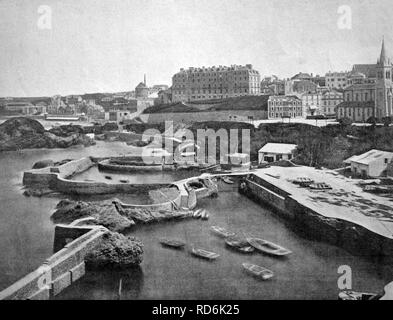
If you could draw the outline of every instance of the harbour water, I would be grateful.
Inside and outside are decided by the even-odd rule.
[[[348,265],[352,268],[353,289],[363,291],[380,291],[393,277],[390,267],[362,257],[356,257],[339,248],[302,237],[283,220],[266,208],[233,191],[219,193],[218,198],[201,200],[199,206],[208,209],[211,218],[207,221],[195,220],[138,226],[129,232],[144,242],[144,260],[140,268],[124,271],[91,272],[59,295],[57,299],[204,299],[277,299],[336,299],[339,289],[337,285],[339,265]],[[20,152],[9,152],[0,154],[0,198],[1,202],[0,217],[0,290],[8,286],[29,272],[33,270],[52,254],[54,229],[50,216],[61,195],[39,198],[22,196],[22,173],[39,160],[46,159],[61,160],[67,158],[75,159],[89,155],[99,156],[128,154],[130,149],[123,143],[100,143],[95,146],[86,148],[81,147],[51,150],[27,150]],[[219,225],[243,234],[258,236],[275,242],[293,251],[288,258],[279,260],[256,253],[249,255],[239,254],[226,248],[224,241],[209,230],[211,225]],[[272,280],[263,283],[247,275],[241,267],[243,262],[251,262],[271,269],[276,274]],[[221,254],[217,261],[209,262],[192,257],[187,250],[191,244]],[[187,242],[188,248],[182,251],[176,251],[161,247],[158,241],[164,237],[180,238]],[[135,196],[127,195],[126,202],[139,201]],[[119,296],[119,283],[121,279],[122,289]]]

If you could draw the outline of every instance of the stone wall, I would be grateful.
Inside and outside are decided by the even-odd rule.
[[[258,120],[267,119],[267,111],[259,110],[226,110],[224,111],[212,111],[190,112],[168,113],[159,113],[143,114],[139,117],[145,122],[152,123],[161,123],[165,121],[171,121],[181,123],[206,122],[204,121],[226,121],[249,122],[251,116],[253,120]]]
[[[85,266],[84,259],[87,253],[98,244],[102,237],[107,232],[107,228],[94,226],[90,227],[56,226],[55,233],[56,240],[56,232],[61,232],[58,236],[59,242],[65,243],[69,241],[63,248],[46,260],[44,264],[9,287],[0,292],[0,300],[47,300],[56,295],[81,277],[85,274]]]
[[[364,255],[370,257],[375,257],[379,259],[383,257],[388,260],[393,260],[393,240],[377,234],[359,225],[343,220],[325,217],[317,212],[300,203],[293,197],[282,190],[278,193],[277,187],[262,179],[264,186],[260,185],[261,181],[256,182],[255,176],[252,180],[246,179],[247,190],[244,192],[246,195],[269,205],[276,210],[276,212],[285,217],[291,219],[291,225],[294,230],[303,234],[316,240],[323,241],[341,247],[350,252],[356,255]],[[271,185],[276,190],[270,190]]]

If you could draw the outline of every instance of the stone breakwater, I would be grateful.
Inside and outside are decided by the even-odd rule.
[[[280,215],[291,222],[290,227],[307,237],[317,240],[322,241],[341,247],[355,255],[362,255],[379,259],[383,258],[387,261],[392,260],[393,248],[393,239],[373,231],[365,226],[349,220],[325,216],[322,212],[308,205],[297,196],[290,193],[279,186],[279,183],[274,183],[252,174],[243,179],[241,183],[240,192],[258,202],[263,203],[268,205]]]

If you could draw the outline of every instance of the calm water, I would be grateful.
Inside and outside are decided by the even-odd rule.
[[[182,179],[194,176],[198,174],[196,171],[182,170],[176,172],[170,171],[153,171],[149,172],[121,173],[106,171],[99,171],[96,166],[89,169],[82,173],[76,175],[72,177],[72,180],[86,181],[90,180],[109,183],[116,184],[122,183],[121,180],[127,180],[128,183],[135,184],[141,183],[150,184],[155,184],[170,183]]]
[[[98,142],[96,146],[86,147],[79,146],[66,149],[55,149],[27,150],[20,152],[10,152],[0,153],[0,199],[1,203],[0,210],[0,290],[8,286],[29,272],[33,271],[48,257],[52,254],[54,231],[54,226],[50,218],[59,199],[68,197],[59,195],[39,198],[23,196],[22,181],[23,171],[30,169],[35,162],[44,159],[52,159],[56,161],[64,159],[75,159],[92,155],[99,157],[101,156],[138,154],[138,150],[123,143],[112,143]],[[82,200],[98,200],[112,197],[116,197],[128,203],[145,203],[149,200],[147,195],[110,195],[106,196],[81,197]]]
[[[118,282],[122,279],[122,299],[195,298],[265,298],[269,299],[280,298],[310,299],[323,298],[336,299],[338,290],[337,285],[337,269],[339,265],[348,265],[352,267],[353,277],[353,286],[355,290],[377,291],[393,279],[391,268],[378,265],[360,257],[355,257],[336,247],[304,239],[287,227],[284,222],[266,209],[233,191],[220,193],[218,199],[208,199],[201,201],[200,205],[210,211],[210,221],[193,220],[136,227],[132,233],[144,241],[144,260],[140,268],[123,272],[109,272],[89,273],[75,285],[67,289],[56,298],[63,299],[118,299]],[[49,218],[61,196],[34,198],[27,198],[22,195],[22,172],[30,168],[38,160],[46,159],[61,160],[67,158],[75,159],[89,155],[102,156],[128,154],[132,153],[132,149],[123,143],[108,143],[100,142],[95,146],[86,148],[78,147],[68,149],[44,150],[30,150],[0,154],[0,289],[4,288],[34,269],[52,254],[54,226]],[[278,260],[257,254],[249,255],[242,255],[227,249],[223,241],[210,232],[210,225],[220,225],[243,233],[262,237],[276,242],[292,250],[293,254],[288,259]],[[161,247],[158,243],[160,237],[171,237],[182,238],[187,242],[221,254],[220,258],[213,262],[207,262],[191,256],[187,251],[175,251]],[[246,260],[270,268],[277,275],[270,282],[259,282],[243,272],[241,265]],[[126,195],[125,200],[129,202],[138,202],[136,195]],[[103,198],[99,196],[90,198],[96,200]]]
[[[209,221],[191,220],[137,227],[130,233],[143,240],[145,253],[143,262],[140,268],[121,272],[98,272],[90,273],[77,283],[59,295],[57,299],[119,299],[118,291],[120,278],[122,280],[122,292],[121,299],[273,299],[337,299],[337,268],[341,265],[351,265],[353,276],[353,289],[378,292],[388,282],[392,281],[392,273],[390,268],[377,265],[360,257],[355,257],[336,247],[303,238],[286,226],[285,222],[276,216],[269,210],[258,205],[234,191],[221,193],[217,199],[206,199],[199,204],[210,211]],[[294,252],[288,259],[276,259],[259,254],[245,255],[227,249],[223,240],[212,233],[209,228],[214,224],[249,235],[260,236],[282,245]],[[183,239],[188,243],[216,252],[222,255],[215,261],[209,262],[193,257],[187,250],[179,251],[163,248],[158,242],[161,237],[171,237]],[[271,281],[261,282],[247,275],[241,267],[243,262],[250,262],[267,267],[276,273]]]

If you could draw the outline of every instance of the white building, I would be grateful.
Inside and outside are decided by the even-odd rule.
[[[351,165],[351,171],[355,176],[370,177],[379,177],[386,170],[388,165],[392,162],[393,157],[393,153],[389,152],[373,149],[363,154],[353,156],[344,161],[346,163]]]
[[[307,116],[314,115],[319,115],[323,114],[322,103],[322,93],[303,93],[301,97],[302,100],[303,112],[305,112]]]
[[[326,86],[330,89],[345,89],[347,85],[347,80],[349,72],[329,72],[325,74],[326,82]]]
[[[266,143],[258,152],[258,161],[259,163],[266,162],[273,162],[283,160],[291,160],[294,156],[295,151],[298,145],[294,144],[274,143]]]
[[[289,118],[301,118],[304,116],[302,106],[302,101],[295,96],[270,96],[268,102],[268,119]]]

